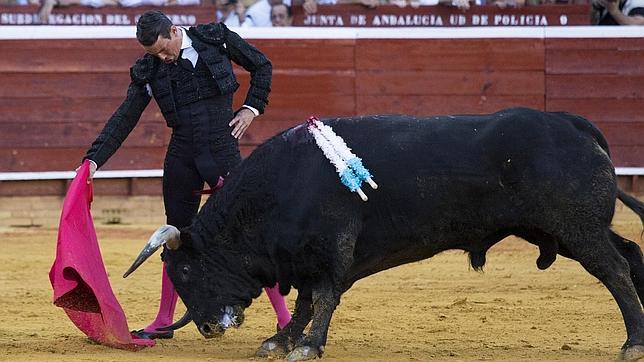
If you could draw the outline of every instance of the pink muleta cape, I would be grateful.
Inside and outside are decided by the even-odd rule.
[[[134,338],[130,333],[125,315],[112,290],[102,258],[90,210],[93,192],[91,183],[86,182],[89,172],[89,161],[85,161],[79,169],[67,192],[64,202],[59,227],[56,257],[49,274],[54,293],[53,300],[55,305],[62,308],[74,324],[91,339],[101,344],[121,349],[136,350],[156,344],[154,340],[140,339]]]

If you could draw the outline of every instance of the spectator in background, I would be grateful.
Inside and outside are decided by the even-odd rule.
[[[242,25],[244,27],[272,27],[271,16],[271,9],[273,5],[280,4],[284,3],[289,6],[291,5],[291,0],[260,0],[253,4],[247,9],[245,18]]]
[[[592,6],[591,20],[593,24],[602,25],[644,25],[644,0],[627,0],[623,1],[617,0],[612,1],[608,0],[591,0]]]
[[[245,18],[245,13],[246,9],[247,9],[257,2],[257,0],[238,0],[239,6],[242,7],[243,7],[244,11],[243,13],[240,13],[240,19],[243,21]]]
[[[241,26],[242,21],[244,12],[244,7],[242,3],[237,0],[216,0],[214,1],[216,9],[215,18],[217,22],[223,22],[226,26],[231,27],[237,27]]]
[[[271,11],[271,21],[273,27],[286,27],[291,26],[292,22],[292,11],[291,7],[281,3],[280,4],[276,4],[272,6]]]

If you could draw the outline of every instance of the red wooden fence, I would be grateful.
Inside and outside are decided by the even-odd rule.
[[[365,37],[334,39],[248,39],[272,59],[274,67],[273,89],[267,112],[253,123],[242,142],[243,154],[247,155],[257,144],[281,130],[304,121],[309,115],[332,116],[383,113],[403,113],[419,115],[493,112],[504,107],[525,106],[551,111],[568,111],[588,117],[604,132],[611,146],[614,161],[617,166],[644,167],[644,115],[641,111],[644,87],[644,38],[559,38],[523,38],[501,37],[487,38],[484,33],[475,38],[380,39]],[[134,39],[49,39],[45,40],[0,40],[0,145],[0,172],[73,170],[105,122],[123,99],[129,79],[129,67],[142,52]],[[103,169],[161,169],[169,132],[156,105],[152,101],[132,135]],[[236,97],[237,106],[243,101],[249,77],[238,69],[238,78],[243,85]],[[11,193],[4,183],[0,195]]]

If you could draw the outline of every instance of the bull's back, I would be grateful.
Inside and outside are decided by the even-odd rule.
[[[456,197],[453,192],[459,190],[472,196],[501,191],[511,184],[524,183],[530,186],[544,182],[552,182],[569,177],[592,177],[591,169],[612,167],[606,153],[598,143],[596,129],[588,121],[582,122],[580,117],[547,113],[521,108],[517,108],[489,115],[473,115],[418,118],[403,116],[377,116],[331,120],[325,121],[345,140],[347,144],[363,161],[383,187],[391,186],[390,194],[406,199],[431,199],[435,202],[454,202],[453,198],[464,199],[469,197]],[[442,200],[441,194],[448,194],[450,199]],[[375,197],[381,190],[370,193]],[[580,124],[589,125],[585,130]]]

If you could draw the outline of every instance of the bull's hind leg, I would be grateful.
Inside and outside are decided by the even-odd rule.
[[[591,274],[603,283],[613,296],[619,307],[624,320],[628,338],[622,348],[621,357],[626,360],[633,360],[644,357],[644,314],[634,285],[630,275],[629,263],[617,250],[611,241],[610,232],[607,228],[596,232],[582,231],[562,238],[561,241],[569,257],[577,261]],[[570,240],[570,236],[574,234],[574,240]]]
[[[256,357],[265,357],[284,356],[293,349],[296,344],[302,340],[304,330],[311,320],[312,314],[312,308],[311,293],[304,290],[300,290],[296,299],[294,312],[290,322],[275,335],[264,341],[256,352]]]
[[[611,231],[610,231],[611,240],[619,252],[628,262],[630,269],[630,275],[639,297],[641,303],[644,304],[644,262],[641,248],[634,242],[630,241]]]

